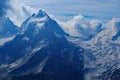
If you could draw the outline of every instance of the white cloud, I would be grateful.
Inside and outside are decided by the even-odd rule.
[[[58,21],[58,22],[63,28],[66,32],[74,36],[78,36],[79,34],[77,30],[75,25],[77,24],[79,19],[82,19],[82,16],[80,14],[79,16],[75,16],[73,19],[66,22],[62,22]]]
[[[114,18],[106,23],[104,23],[96,19],[91,19],[93,20],[89,19],[83,17],[85,16],[77,15],[79,16],[76,16],[70,20],[66,22],[58,21],[58,22],[62,27],[64,30],[64,31],[73,36],[83,38],[81,39],[86,39],[91,37],[92,38],[101,32],[100,34],[104,35],[104,34],[109,36],[110,39],[111,37],[111,39],[115,37],[116,38],[120,36],[120,18]]]
[[[21,24],[24,20],[38,10],[36,9],[34,9],[27,5],[23,3],[20,3],[19,0],[12,0],[10,1],[11,7],[13,9],[8,10],[8,12],[7,13],[10,18],[16,25],[20,26]]]
[[[120,32],[120,18],[113,18],[113,19],[107,22],[104,26],[104,27],[107,31],[111,33],[111,36],[115,36],[116,34]]]
[[[102,24],[101,25],[102,22],[98,20],[95,19],[90,21],[90,25],[92,29],[99,30],[101,28]]]
[[[21,22],[25,19],[28,14],[25,13],[31,12],[30,13],[32,12],[32,14],[36,8],[37,9],[44,9],[51,14],[55,16],[55,18],[59,19],[60,20],[68,20],[75,15],[80,14],[87,16],[91,16],[95,18],[105,20],[105,21],[111,19],[113,17],[119,17],[120,15],[118,14],[119,12],[119,5],[120,1],[118,0],[106,0],[98,1],[94,0],[92,1],[86,0],[82,1],[78,0],[74,1],[70,0],[72,1],[66,0],[67,1],[63,0],[55,0],[51,1],[51,0],[46,1],[40,0],[11,0],[11,4],[14,9],[13,11],[9,11],[9,15],[15,23],[20,25]],[[22,10],[24,9],[25,11]],[[34,7],[35,9],[33,9]],[[27,10],[28,12],[26,12]],[[112,14],[109,14],[110,13]]]
[[[77,15],[79,16],[76,16],[72,19],[66,22],[64,22],[58,21],[58,22],[62,27],[65,31],[66,32],[73,36],[83,38],[81,39],[86,39],[90,37],[94,36],[98,33],[99,33],[102,28],[102,22],[98,20],[94,19],[92,20],[84,18],[85,17],[81,15]]]

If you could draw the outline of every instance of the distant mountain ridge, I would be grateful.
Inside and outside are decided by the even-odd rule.
[[[6,18],[2,20],[0,24],[0,40],[2,38],[6,38],[11,37],[15,35],[19,32],[19,28],[7,17],[4,17]]]

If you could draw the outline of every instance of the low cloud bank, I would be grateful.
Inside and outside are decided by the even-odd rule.
[[[58,21],[58,22],[62,27],[65,31],[66,32],[71,35],[76,37],[80,37],[82,39],[90,39],[100,32],[102,29],[103,23],[100,21],[96,19],[90,20],[83,17],[85,16],[79,15],[74,17],[72,17],[74,18],[66,22],[64,22]]]

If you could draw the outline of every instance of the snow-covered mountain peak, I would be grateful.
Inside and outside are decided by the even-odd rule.
[[[25,30],[26,31],[27,30],[29,25],[33,25],[37,27],[34,28],[41,29],[45,24],[46,23],[52,20],[47,13],[43,10],[40,10],[36,13],[35,13],[31,16],[26,19],[21,26],[21,30],[23,34]]]
[[[49,15],[47,14],[48,13],[43,10],[39,10],[38,12],[33,14],[31,17],[33,19],[35,19],[31,21],[46,21],[50,19]]]
[[[30,22],[35,22],[40,24],[41,22],[43,25],[43,21],[44,23],[51,19],[47,13],[43,10],[39,10],[38,12],[33,14],[29,19]]]
[[[21,77],[25,79],[18,78],[22,80],[26,80],[26,78],[21,76],[33,74],[35,77],[33,76],[29,79],[27,80],[33,79],[37,79],[36,75],[40,76],[38,79],[43,80],[83,80],[84,76],[83,71],[83,49],[75,44],[67,40],[65,36],[70,36],[66,34],[54,19],[52,19],[47,15],[45,11],[40,10],[37,14],[34,14],[25,20],[21,26],[21,28],[23,33],[16,35],[14,39],[4,45],[5,46],[0,47],[0,75],[0,80],[4,80],[4,78],[7,80],[7,78],[11,80],[16,80],[16,77]],[[46,78],[43,77],[45,76]],[[49,77],[50,75],[50,79]]]
[[[43,10],[39,10],[38,13],[37,13],[33,16],[39,18],[44,17],[49,17],[47,13]]]

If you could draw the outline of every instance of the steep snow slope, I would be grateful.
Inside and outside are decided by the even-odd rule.
[[[80,47],[68,41],[65,37],[66,36],[68,36],[61,28],[57,23],[57,22],[52,19],[47,15],[45,11],[41,10],[36,14],[34,14],[30,17],[24,22],[23,23],[21,27],[21,33],[18,35],[11,41],[5,44],[4,46],[0,47],[0,73],[3,75],[0,75],[0,78],[4,80],[4,79],[13,80],[18,80],[20,79],[25,80],[27,79],[32,80],[36,79],[37,80],[43,79],[41,80],[83,80],[84,76],[83,78],[83,49]]]
[[[4,38],[0,39],[0,46],[2,46],[7,42],[13,39],[14,39],[15,36],[12,37],[6,38]]]

